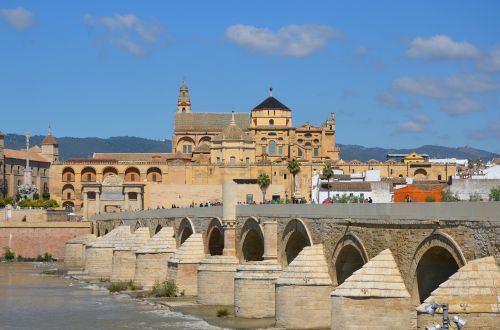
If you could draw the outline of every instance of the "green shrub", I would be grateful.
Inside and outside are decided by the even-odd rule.
[[[130,281],[123,281],[113,282],[108,285],[108,290],[111,292],[130,291],[140,290],[141,288],[140,287],[135,285],[132,280],[128,280]]]
[[[22,222],[26,222],[27,220],[27,218],[25,214],[22,219]]]
[[[34,193],[33,196],[33,200],[39,200],[40,198],[39,194],[38,193]]]
[[[225,317],[229,315],[229,312],[227,308],[221,308],[217,310],[217,317]]]
[[[2,199],[0,199],[0,208],[4,208],[6,205],[4,200]]]
[[[155,283],[155,284],[152,289],[152,294],[156,297],[175,297],[177,294],[178,288],[174,281],[169,280],[161,283]]]
[[[449,189],[446,189],[441,192],[442,200],[442,202],[455,202],[460,201],[460,199],[457,194],[453,195]]]
[[[428,195],[430,196],[426,196],[425,198],[425,202],[435,202],[436,200],[434,196]]]
[[[10,261],[14,260],[15,256],[15,254],[11,251],[9,247],[5,247],[5,249],[4,256],[5,260]]]
[[[48,192],[43,192],[42,195],[42,199],[45,200],[49,200],[50,198],[50,193]]]
[[[24,200],[20,202],[19,201],[19,206],[22,207],[45,208],[54,208],[59,206],[57,202],[54,200]]]
[[[477,202],[482,201],[481,197],[476,193],[472,194],[470,194],[469,197],[469,201],[473,202]]]
[[[492,188],[490,191],[489,197],[490,201],[500,201],[500,188]]]

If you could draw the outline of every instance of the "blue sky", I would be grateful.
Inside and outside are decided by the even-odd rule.
[[[500,1],[161,1],[7,1],[0,2],[0,131],[21,133],[28,129],[34,134],[44,134],[50,122],[55,136],[100,137],[127,135],[158,139],[171,138],[178,91],[184,76],[190,89],[193,112],[249,111],[267,96],[269,86],[273,86],[275,96],[293,110],[294,124],[321,124],[333,111],[337,114],[337,143],[387,147],[414,147],[426,144],[453,146],[467,145],[500,152]]]

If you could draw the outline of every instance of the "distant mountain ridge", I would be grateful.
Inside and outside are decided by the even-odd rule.
[[[61,160],[73,158],[86,158],[91,157],[94,152],[110,153],[117,152],[131,153],[138,152],[171,152],[171,140],[162,141],[135,137],[123,136],[121,137],[111,137],[106,139],[93,137],[85,138],[61,137],[56,137],[59,144]],[[356,159],[363,162],[373,159],[385,161],[387,153],[409,153],[413,151],[420,153],[427,154],[432,158],[446,158],[473,159],[480,158],[487,162],[495,157],[500,157],[500,155],[495,153],[466,146],[454,148],[441,146],[427,145],[415,148],[403,149],[390,149],[375,147],[365,147],[357,145],[338,144],[341,151],[341,158],[345,160],[352,160]],[[15,149],[20,149],[25,147],[25,136],[16,134],[5,134],[5,144],[6,148]],[[30,139],[32,145],[41,145],[44,136],[36,135]]]

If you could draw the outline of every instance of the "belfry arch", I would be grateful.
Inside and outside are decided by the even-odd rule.
[[[410,269],[409,274],[413,279],[411,283],[412,287],[410,291],[415,302],[422,302],[437,288],[459,269],[466,264],[466,260],[458,244],[448,235],[442,232],[436,231],[421,242],[418,247],[414,255]]]
[[[354,233],[348,233],[342,237],[336,245],[331,259],[330,270],[334,284],[339,285],[343,283],[353,273],[360,268],[369,260],[368,255],[364,246],[360,239]]]
[[[178,229],[177,233],[177,246],[179,246],[183,244],[194,232],[195,234],[194,226],[191,219],[190,219],[186,217],[181,222]]]
[[[262,228],[256,218],[252,217],[247,219],[242,229],[240,242],[241,246],[241,257],[242,261],[262,261],[264,253],[264,237]]]
[[[224,247],[224,235],[222,223],[219,218],[214,218],[210,223],[207,232],[206,241],[206,251],[209,255],[213,256],[218,255],[222,255]]]
[[[281,263],[286,266],[291,263],[304,247],[312,245],[312,239],[309,231],[304,222],[300,219],[296,218],[289,221],[286,226],[283,234],[282,245],[283,246],[282,251]]]

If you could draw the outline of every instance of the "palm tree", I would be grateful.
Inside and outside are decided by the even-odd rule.
[[[330,199],[330,190],[329,181],[330,179],[333,175],[333,170],[330,163],[326,163],[322,171],[322,175],[327,178],[328,195],[328,199]]]
[[[296,159],[292,158],[288,163],[287,168],[292,175],[293,177],[292,188],[291,193],[292,191],[292,197],[294,196],[295,190],[295,178],[296,174],[300,172],[300,164]]]
[[[269,188],[270,183],[270,179],[268,174],[264,173],[260,173],[257,179],[257,183],[262,191],[263,195],[263,203],[265,203],[265,197],[268,186]]]

